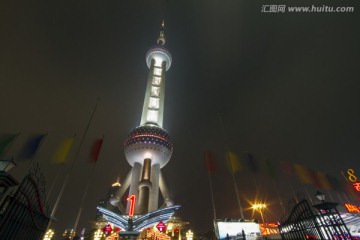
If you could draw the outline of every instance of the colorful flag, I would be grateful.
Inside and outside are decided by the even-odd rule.
[[[245,162],[249,170],[253,172],[253,173],[257,173],[259,169],[257,162],[254,158],[252,154],[248,153],[249,154],[246,154],[245,158]]]
[[[207,169],[209,173],[211,173],[215,172],[217,167],[216,166],[216,165],[213,154],[211,151],[207,150],[204,153],[204,158]]]
[[[3,155],[5,151],[8,146],[18,134],[4,134],[0,135],[0,156],[2,156]]]
[[[332,189],[331,184],[328,179],[327,175],[325,173],[318,171],[317,172],[318,180],[320,184],[320,187],[323,189],[330,190]]]
[[[338,180],[338,179],[330,175],[326,175],[329,182],[332,190],[340,192],[344,192],[344,189],[341,184]]]
[[[103,138],[101,139],[97,139],[93,144],[90,155],[91,157],[91,162],[92,162],[96,163],[98,159],[101,148],[103,142]]]
[[[74,139],[73,137],[65,139],[63,142],[61,142],[58,148],[55,153],[54,158],[54,163],[56,163],[61,164],[66,162],[67,158],[68,155],[71,149],[72,145],[74,141]]]
[[[37,134],[39,135],[34,135],[28,138],[19,153],[18,157],[20,160],[24,160],[33,158],[35,155],[42,141],[46,135],[47,134]]]
[[[241,167],[238,156],[234,153],[229,151],[229,152],[226,153],[226,157],[227,161],[230,171],[234,173],[240,171],[241,169]]]
[[[313,178],[309,169],[299,164],[294,164],[294,168],[295,172],[296,173],[298,177],[300,182],[307,184],[312,184],[314,183]]]
[[[275,180],[277,177],[277,170],[275,165],[274,162],[268,159],[265,160],[265,161],[268,171],[269,174],[272,179]]]

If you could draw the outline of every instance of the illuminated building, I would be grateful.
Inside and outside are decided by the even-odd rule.
[[[116,181],[109,187],[106,198],[100,200],[98,206],[109,209],[114,210],[118,209],[113,205],[112,206],[111,202],[114,198],[115,197],[117,192],[121,186],[119,176]],[[97,211],[96,216],[96,221],[100,221],[103,219],[102,214],[101,212]]]
[[[53,239],[54,231],[51,229],[49,229],[44,236],[43,240],[52,240]]]
[[[149,49],[146,55],[146,62],[149,69],[148,79],[140,124],[140,126],[132,130],[126,139],[124,145],[125,155],[128,162],[132,168],[124,180],[123,185],[118,191],[116,195],[110,199],[110,203],[118,208],[118,212],[108,207],[98,206],[98,209],[109,222],[121,228],[127,229],[129,215],[134,215],[132,218],[133,228],[134,232],[149,227],[160,221],[167,222],[174,212],[179,206],[175,206],[171,198],[164,179],[161,170],[170,160],[173,150],[173,146],[169,135],[163,128],[164,103],[165,91],[165,79],[166,71],[170,68],[172,61],[171,54],[165,47],[164,23],[163,22],[156,46]],[[131,199],[125,207],[121,200],[131,195]],[[159,197],[161,193],[164,203],[159,203]]]

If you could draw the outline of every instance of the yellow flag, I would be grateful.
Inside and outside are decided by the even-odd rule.
[[[305,167],[299,164],[294,164],[294,168],[296,173],[297,174],[300,181],[301,182],[307,184],[313,184],[314,181],[313,180],[310,171]]]
[[[241,166],[238,158],[236,154],[232,152],[228,151],[230,152],[227,152],[226,156],[227,156],[228,163],[230,168],[230,171],[234,173],[241,170]]]
[[[75,138],[68,138],[61,142],[61,143],[58,148],[56,152],[55,153],[54,157],[53,162],[58,164],[65,163],[67,159],[67,157],[71,149],[74,139]]]

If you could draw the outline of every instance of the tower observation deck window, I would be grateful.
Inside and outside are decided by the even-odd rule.
[[[159,97],[160,95],[160,89],[161,88],[152,86],[151,89],[151,96]]]
[[[160,85],[161,81],[161,78],[159,77],[155,77],[154,75],[153,79],[152,84],[156,85]]]
[[[161,68],[154,68],[153,73],[155,74],[153,75],[161,76],[162,70]]]
[[[149,108],[154,108],[158,109],[159,107],[159,98],[150,97],[149,106]]]
[[[156,110],[148,110],[147,119],[147,121],[152,122],[157,122],[158,120],[158,111]]]

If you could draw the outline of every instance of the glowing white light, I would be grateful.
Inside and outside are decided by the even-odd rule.
[[[54,234],[54,231],[51,229],[49,229],[44,236],[43,240],[51,240]]]
[[[151,87],[151,96],[159,97],[160,93],[160,88],[158,87]]]
[[[161,67],[163,60],[162,59],[158,57],[154,57],[155,62],[154,66]]]
[[[154,72],[153,70],[154,75],[161,76],[162,70],[161,68],[154,68]]]
[[[193,232],[190,230],[189,229],[186,233],[186,239],[189,240],[193,240]]]
[[[101,229],[98,229],[95,233],[94,231],[94,236],[93,240],[101,240],[103,236],[103,231],[102,233]]]
[[[144,155],[144,159],[151,159],[152,155],[151,153],[145,153]]]
[[[151,97],[149,103],[149,108],[154,108],[158,109],[159,107],[159,98],[155,98]]]
[[[147,121],[152,122],[157,122],[158,120],[158,111],[156,110],[148,110],[147,119]]]
[[[153,79],[152,84],[156,85],[160,85],[161,81],[161,78],[159,77],[155,77],[154,75]]]

